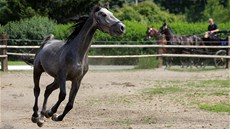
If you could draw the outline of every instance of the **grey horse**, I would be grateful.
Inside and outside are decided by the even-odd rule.
[[[76,24],[72,33],[67,39],[66,41],[58,40],[54,39],[52,35],[49,36],[44,39],[43,44],[40,49],[36,55],[33,63],[34,67],[33,71],[34,89],[35,102],[33,108],[33,112],[31,120],[35,123],[40,127],[44,124],[44,117],[52,117],[52,120],[57,121],[62,121],[65,116],[73,107],[74,101],[82,80],[82,79],[88,70],[88,53],[91,43],[93,37],[97,29],[102,31],[111,35],[118,36],[122,35],[125,31],[125,25],[121,21],[114,17],[112,13],[105,8],[101,6],[97,5],[92,10],[89,16],[76,19]],[[54,78],[53,82],[47,86],[44,95],[44,100],[40,116],[38,110],[38,99],[40,92],[39,82],[41,75],[44,71]],[[71,81],[71,87],[69,95],[69,99],[67,104],[62,114],[58,115],[56,114],[57,110],[61,103],[66,97],[66,82],[67,80]],[[47,110],[47,101],[49,96],[52,92],[60,87],[60,91],[58,100],[51,109]]]

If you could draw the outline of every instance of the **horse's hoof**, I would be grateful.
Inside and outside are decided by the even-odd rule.
[[[40,118],[37,123],[38,126],[41,127],[42,127],[44,122],[43,118]]]
[[[60,121],[58,118],[59,115],[55,113],[54,115],[53,113],[52,120],[55,121]]]
[[[46,111],[44,115],[45,115],[46,118],[51,118],[49,117],[53,116],[53,113],[51,109],[50,109]]]
[[[32,115],[31,121],[34,123],[38,123],[39,119],[39,117],[33,117]]]
[[[38,126],[41,127],[43,126],[44,122],[44,120],[40,120],[40,118],[37,123]]]

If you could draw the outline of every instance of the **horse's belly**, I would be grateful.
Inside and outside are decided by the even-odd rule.
[[[67,80],[74,80],[83,78],[83,77],[88,70],[88,65],[80,66],[82,65],[73,65],[70,69],[69,67],[69,71],[67,71]]]
[[[52,46],[52,44],[47,44],[47,46],[46,46],[39,52],[40,60],[42,66],[45,72],[46,72],[50,75],[54,77],[56,77],[58,70],[59,66],[58,63],[59,65],[59,60],[60,50],[62,45],[60,43],[60,46]]]

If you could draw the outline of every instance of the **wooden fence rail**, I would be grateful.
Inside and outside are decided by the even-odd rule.
[[[229,49],[230,47],[230,46],[202,46],[186,45],[91,45],[91,48],[209,48],[214,49],[212,48],[221,49]],[[18,49],[27,48],[36,49],[41,47],[39,46],[13,46],[9,45],[9,46],[4,45],[0,45],[0,48],[14,48]]]
[[[152,57],[159,57],[158,59],[160,63],[161,67],[163,64],[163,57],[184,57],[203,58],[217,58],[228,59],[228,66],[226,67],[230,68],[230,35],[228,38],[228,46],[204,46],[184,45],[91,45],[91,48],[159,48],[157,49],[166,48],[202,48],[219,49],[223,49],[227,50],[227,55],[221,56],[217,55],[213,55],[185,54],[163,54],[135,55],[123,55],[115,56],[107,55],[105,56],[103,55],[89,56],[89,58],[133,58]],[[7,60],[8,55],[17,56],[35,56],[35,54],[27,53],[17,53],[7,52],[7,49],[12,49],[10,48],[19,49],[37,49],[41,46],[7,46],[7,35],[0,35],[2,40],[0,40],[1,44],[0,45],[0,49],[1,51],[0,56],[2,63],[1,63],[3,72],[8,70],[7,65]]]

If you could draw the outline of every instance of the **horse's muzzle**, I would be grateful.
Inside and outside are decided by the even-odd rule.
[[[124,32],[125,34],[126,26],[121,22],[119,21],[117,22],[112,26],[111,31],[112,33],[119,36],[123,34]]]

